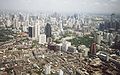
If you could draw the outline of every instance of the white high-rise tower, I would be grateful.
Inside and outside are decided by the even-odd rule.
[[[65,33],[64,32],[63,28],[63,24],[61,20],[60,23],[60,25],[59,26],[61,34]]]
[[[35,39],[38,39],[40,34],[40,23],[38,19],[35,24]]]

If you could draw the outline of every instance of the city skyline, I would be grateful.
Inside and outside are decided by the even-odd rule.
[[[106,0],[102,1],[98,0],[83,0],[85,1],[79,0],[33,0],[0,0],[0,62],[0,75],[120,75],[120,12],[119,5],[120,1],[116,0]]]
[[[83,12],[90,13],[120,13],[119,5],[120,1],[118,0],[106,0],[102,1],[100,0],[87,0],[81,1],[83,0],[0,0],[0,9],[16,10],[31,11],[29,12],[33,11],[31,12],[36,11],[48,11],[53,12],[68,13],[73,13],[80,12],[85,13]]]

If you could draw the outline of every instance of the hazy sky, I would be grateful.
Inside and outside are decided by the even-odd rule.
[[[38,11],[40,10],[45,11],[49,11],[64,12],[83,12],[98,13],[112,13],[112,12],[116,13],[120,13],[120,0],[0,0],[0,9],[13,9],[31,11]]]

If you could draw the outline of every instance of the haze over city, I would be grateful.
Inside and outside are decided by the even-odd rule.
[[[65,12],[69,13],[67,12],[72,13],[70,12],[74,13],[78,12],[97,13],[120,13],[120,8],[119,10],[120,5],[118,4],[120,4],[120,0],[0,0],[0,9],[18,10],[31,11],[43,11],[58,12],[67,13]]]
[[[120,75],[120,8],[119,10],[120,4],[120,0],[0,0],[0,75]]]

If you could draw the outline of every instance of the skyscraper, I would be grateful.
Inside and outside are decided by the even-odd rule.
[[[35,28],[33,26],[29,26],[31,27],[28,27],[28,34],[30,38],[33,38],[34,36]]]
[[[40,23],[38,19],[35,24],[35,39],[38,39],[40,34]]]
[[[95,38],[94,39],[96,43],[100,45],[101,43],[101,41],[102,37],[101,39],[102,35],[101,37],[102,32],[98,31],[100,32],[96,32],[95,34]]]
[[[96,54],[96,43],[92,43],[92,44],[90,48],[90,52],[92,56]]]
[[[63,27],[63,22],[61,20],[59,26],[61,34],[65,33],[64,32]]]
[[[45,27],[45,33],[47,38],[52,36],[51,33],[51,26],[48,22],[47,25]]]
[[[113,28],[115,26],[113,25],[115,14],[113,12],[111,15],[111,21],[110,28]]]

